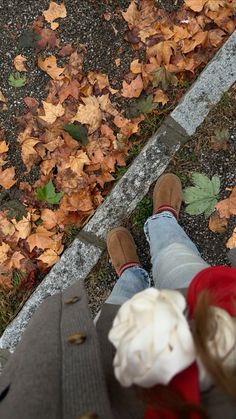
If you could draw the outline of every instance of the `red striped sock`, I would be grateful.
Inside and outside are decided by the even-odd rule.
[[[160,213],[164,211],[168,211],[172,213],[177,220],[178,220],[178,214],[177,210],[170,206],[166,205],[161,205],[163,206],[160,206],[154,214],[154,215]]]

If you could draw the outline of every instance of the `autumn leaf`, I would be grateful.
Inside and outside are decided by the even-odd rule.
[[[217,203],[216,208],[218,211],[220,215],[220,217],[230,218],[231,215],[236,215],[236,185],[232,190],[231,194],[229,197],[229,198],[222,200]]]
[[[158,103],[162,103],[160,104],[164,105],[169,101],[168,97],[164,92],[163,90],[159,89],[158,89],[154,92],[154,96],[153,101]]]
[[[205,7],[206,11],[208,10],[215,11],[215,12],[219,11],[220,7],[223,7],[227,5],[226,0],[207,0],[206,4],[205,2]]]
[[[17,222],[14,218],[12,221],[15,227],[18,232],[18,239],[24,239],[28,237],[31,231],[31,227],[30,212],[29,214],[28,212],[27,217],[23,217],[22,220],[21,220]]]
[[[176,76],[168,71],[167,71],[165,67],[160,67],[160,68],[156,70],[153,74],[153,81],[152,83],[154,87],[158,87],[161,83],[162,89],[167,90],[167,89],[169,85],[174,85],[175,87],[178,83],[178,80]]]
[[[42,261],[44,263],[49,267],[53,266],[60,258],[57,253],[53,250],[52,249],[48,249],[44,251],[37,259]]]
[[[27,72],[27,68],[26,68],[24,63],[28,60],[25,57],[20,54],[21,55],[17,55],[14,59],[13,62],[15,67],[17,71],[22,72]]]
[[[98,129],[101,123],[103,115],[100,107],[100,103],[97,97],[93,96],[89,96],[89,97],[82,98],[84,105],[82,104],[79,105],[76,115],[71,119],[71,122],[77,121],[83,124],[85,124],[89,125],[89,133],[92,133]]]
[[[74,139],[81,143],[79,144],[86,145],[88,142],[88,131],[86,127],[81,124],[75,124],[71,123],[73,124],[66,124],[63,128],[64,130],[70,134],[73,139]]]
[[[211,231],[215,233],[224,233],[226,230],[228,224],[228,220],[224,217],[222,218],[220,217],[218,212],[217,211],[213,213],[213,215],[209,218],[209,222],[208,226]]]
[[[43,14],[45,18],[45,20],[51,24],[51,29],[54,30],[59,26],[59,24],[53,21],[59,18],[65,18],[67,15],[66,9],[64,3],[58,4],[52,1],[51,0],[48,10],[44,11]]]
[[[77,192],[73,193],[70,196],[65,194],[60,204],[60,209],[64,210],[65,211],[81,211],[85,212],[89,211],[93,209],[93,204],[90,191],[86,188],[84,188]]]
[[[135,0],[132,0],[132,1],[129,6],[126,12],[122,12],[122,15],[125,20],[131,25],[133,25],[133,26],[137,24],[140,18],[140,13],[137,8],[137,6]]]
[[[39,116],[39,118],[50,124],[54,123],[59,116],[60,118],[63,114],[64,116],[65,111],[64,107],[59,103],[56,105],[51,104],[53,103],[47,103],[49,102],[42,101],[43,106],[45,115],[43,116]]]
[[[1,246],[0,244],[0,264],[4,263],[8,258],[8,255],[7,254],[10,249],[10,246],[6,243],[3,242]]]
[[[130,65],[130,71],[134,74],[138,74],[142,72],[142,63],[140,63],[138,59],[136,59],[132,61]]]
[[[51,55],[52,56],[47,57],[44,61],[42,57],[39,57],[38,60],[38,64],[39,68],[47,73],[52,79],[56,80],[60,80],[63,78],[62,74],[65,69],[65,67],[58,67],[57,65],[57,61],[55,56]]]
[[[1,140],[0,143],[0,154],[7,152],[9,148],[8,144],[4,141],[6,140]]]
[[[34,156],[37,156],[38,154],[36,150],[34,148],[35,145],[39,143],[39,140],[33,137],[28,137],[22,144],[22,148],[21,153],[22,159],[28,171],[29,171],[34,163]]]
[[[140,74],[129,84],[125,81],[123,81],[123,87],[121,95],[124,97],[131,98],[135,98],[139,97],[143,89],[143,83],[141,75]]]
[[[198,45],[202,44],[206,41],[208,36],[208,32],[206,31],[200,31],[190,39],[187,39],[183,41],[183,45],[182,50],[185,54],[194,50]]]
[[[196,12],[201,12],[204,6],[207,1],[208,0],[185,0],[185,2],[186,6],[187,6],[192,10]]]
[[[31,112],[34,113],[38,107],[39,105],[38,101],[33,97],[28,96],[24,98],[24,102]]]
[[[128,119],[121,116],[122,115],[117,115],[114,119],[114,123],[119,129],[120,127],[120,133],[126,137],[127,138],[128,138],[133,134],[138,132],[139,130],[139,125],[142,120],[144,120],[144,117],[145,116],[141,115],[138,117],[131,120]]]
[[[30,251],[31,253],[35,246],[36,247],[40,249],[44,249],[52,247],[54,243],[52,238],[51,237],[54,233],[49,231],[44,227],[40,225],[36,228],[36,232],[30,235],[27,239],[28,244],[29,244]]]
[[[0,184],[3,188],[8,189],[10,189],[16,182],[17,181],[13,179],[15,176],[15,169],[13,166],[4,170],[0,170]]]
[[[41,214],[40,218],[42,219],[43,223],[42,225],[48,230],[50,230],[56,226],[58,222],[57,211],[53,211],[49,209],[46,208],[41,210]]]
[[[54,48],[57,46],[58,42],[56,35],[52,30],[47,28],[43,28],[40,32],[39,35],[40,39],[37,42],[37,50],[39,50],[39,51],[47,47],[50,48]]]
[[[11,290],[13,288],[12,279],[12,272],[4,272],[0,274],[0,287],[4,288],[2,289]]]
[[[21,261],[25,259],[21,252],[19,251],[15,251],[12,255],[10,259],[9,260],[7,266],[8,264],[9,269],[21,269]]]
[[[0,102],[6,103],[7,101],[7,100],[3,94],[1,90],[0,91]]]
[[[234,228],[232,235],[228,240],[226,244],[226,247],[230,249],[235,248],[236,246],[236,228]]]
[[[14,225],[5,217],[6,216],[0,215],[0,229],[2,233],[6,236],[8,235],[10,236],[14,234],[15,233],[15,229]]]
[[[63,163],[62,165],[63,169],[69,168],[79,176],[81,176],[83,172],[84,165],[86,165],[90,164],[90,161],[87,155],[87,153],[80,150],[74,156],[70,156],[69,159],[68,163]]]

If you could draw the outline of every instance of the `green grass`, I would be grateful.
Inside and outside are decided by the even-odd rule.
[[[66,248],[70,246],[70,245],[76,237],[81,229],[76,226],[77,225],[72,224],[70,225],[69,225],[65,232],[63,239],[63,243],[65,247]]]
[[[145,196],[139,204],[138,204],[136,209],[133,215],[132,220],[134,223],[136,225],[140,227],[144,227],[143,226],[148,217],[151,216],[152,212],[152,200],[149,196]]]
[[[221,108],[226,109],[230,107],[231,100],[229,94],[226,92],[224,92],[219,102],[218,103],[217,107]]]

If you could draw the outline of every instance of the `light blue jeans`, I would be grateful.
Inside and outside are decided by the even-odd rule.
[[[199,272],[209,266],[201,257],[195,245],[190,239],[178,223],[175,217],[169,211],[163,211],[162,213],[151,216],[146,222],[144,226],[144,231],[150,246],[153,280],[156,288],[162,289],[166,288],[176,289],[187,288],[194,276]],[[140,267],[136,266],[125,270],[118,280],[106,302],[107,303],[120,305],[129,299],[138,292],[150,287],[151,281],[148,273]]]

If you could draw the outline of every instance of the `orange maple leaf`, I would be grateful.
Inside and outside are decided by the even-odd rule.
[[[0,184],[3,188],[8,189],[10,189],[16,182],[17,181],[13,179],[15,176],[15,169],[13,166],[8,168],[4,170],[1,170],[0,173]]]
[[[57,211],[53,211],[49,209],[42,209],[40,218],[42,219],[43,223],[42,225],[48,230],[50,230],[56,226],[58,222],[58,220]]]
[[[122,93],[121,93],[123,97],[131,98],[135,98],[139,97],[143,89],[143,81],[141,75],[139,74],[135,79],[134,78],[130,84],[128,84],[124,79],[123,84],[123,86]]]
[[[52,249],[48,249],[44,251],[37,259],[42,261],[44,263],[49,267],[53,266],[60,258],[57,253],[53,250]]]
[[[64,77],[63,76],[62,74],[65,69],[65,67],[58,67],[56,57],[51,55],[44,60],[40,56],[38,59],[38,66],[49,75],[52,79],[56,80],[60,80]]]
[[[0,154],[7,152],[9,148],[8,144],[3,140],[1,140],[0,143]]]
[[[14,225],[18,233],[17,236],[18,236],[18,240],[27,238],[30,234],[31,230],[31,217],[29,212],[26,217],[23,216],[22,220],[21,220],[17,222],[16,219],[13,219],[12,222]]]
[[[15,67],[17,71],[23,72],[27,72],[27,68],[26,68],[24,63],[28,60],[23,56],[20,54],[21,55],[17,55],[14,59],[13,62]]]
[[[164,105],[169,101],[168,97],[164,92],[162,89],[157,89],[154,93],[154,94],[153,102],[162,103],[160,104]]]
[[[48,9],[42,13],[44,14],[45,20],[51,24],[51,29],[54,30],[58,28],[59,24],[53,21],[59,18],[64,18],[67,16],[67,12],[64,3],[58,4],[52,1],[51,1]]]
[[[69,157],[69,161],[67,163],[65,162],[62,163],[62,170],[69,168],[79,176],[81,176],[83,172],[84,165],[88,165],[90,162],[89,157],[88,159],[87,153],[80,150],[76,152],[76,154]]]
[[[208,0],[185,0],[185,4],[192,10],[196,12],[201,12],[205,4]]]
[[[83,124],[85,124],[89,125],[89,133],[92,133],[98,129],[101,123],[103,115],[100,107],[100,103],[97,97],[93,96],[89,96],[89,97],[82,98],[84,105],[82,104],[79,105],[76,115],[71,119],[71,122],[77,121]]]
[[[10,250],[10,246],[6,243],[3,242],[1,246],[0,244],[0,264],[4,263],[8,258],[8,251]]]
[[[230,249],[234,248],[235,246],[236,248],[236,228],[234,228],[232,235],[228,240],[226,244],[226,247]]]
[[[217,203],[216,208],[218,211],[220,215],[220,217],[230,218],[231,215],[236,215],[236,185],[233,189],[229,198],[222,200]]]
[[[138,10],[135,0],[132,0],[132,1],[129,6],[126,12],[122,12],[122,15],[123,17],[129,24],[134,26],[135,25],[139,22],[140,18],[140,13]]]

